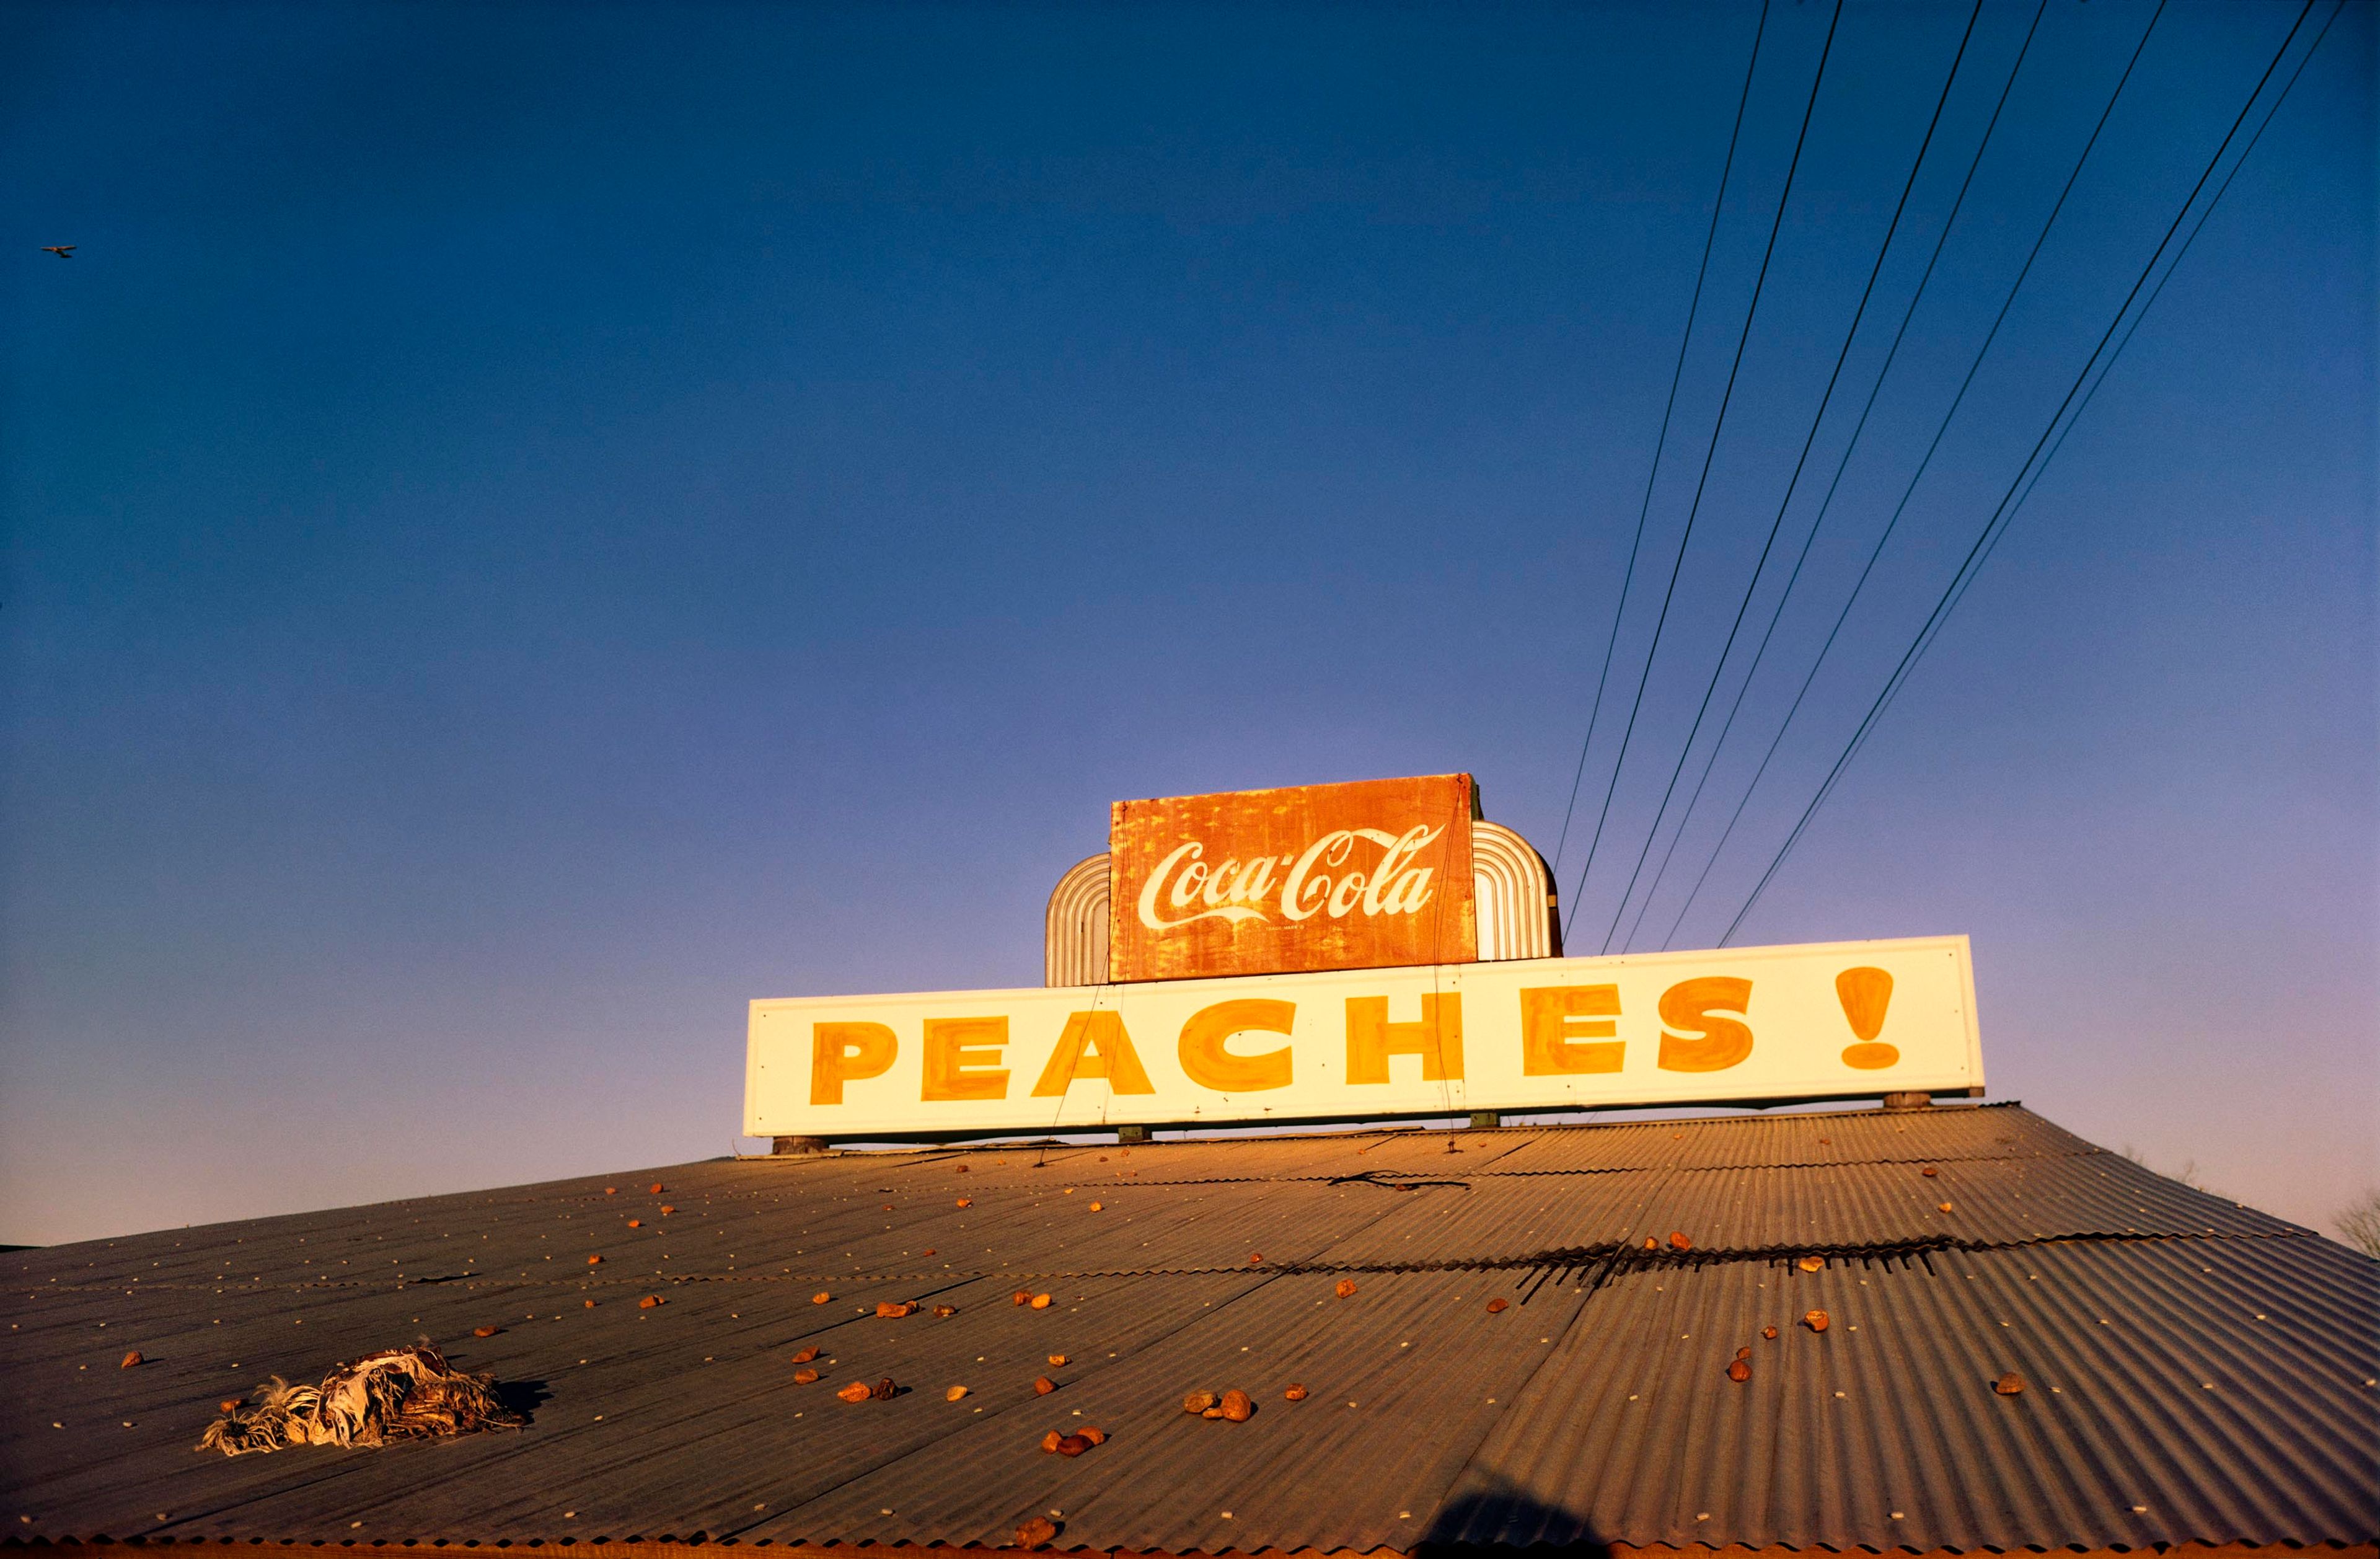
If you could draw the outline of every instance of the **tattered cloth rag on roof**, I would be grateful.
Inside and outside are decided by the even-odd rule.
[[[233,1409],[207,1428],[197,1449],[216,1448],[230,1455],[308,1443],[377,1447],[391,1440],[449,1436],[487,1429],[517,1427],[523,1420],[497,1399],[492,1375],[454,1371],[440,1350],[425,1341],[419,1346],[385,1350],[333,1369],[318,1387],[288,1383],[276,1375],[261,1390],[257,1405]]]

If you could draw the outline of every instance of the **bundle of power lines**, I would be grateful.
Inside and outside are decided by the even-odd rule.
[[[1806,531],[1656,861],[1655,856],[1983,18],[1983,0],[1975,0],[1716,663],[1712,666],[1650,822],[1631,860],[1619,841],[1611,802],[1633,750],[1647,691],[1841,22],[1841,0],[1835,1],[1667,580],[1661,589],[1651,640],[1627,699],[1623,723],[1611,676],[1622,623],[1633,597],[1655,493],[1771,19],[1769,0],[1763,0],[1618,601],[1555,856],[1559,882],[1573,832],[1585,833],[1584,858],[1566,898],[1565,949],[1572,956],[1654,946],[1645,929],[1646,918],[1673,866],[1694,871],[1692,853],[1702,858],[1692,885],[1677,902],[1657,945],[1668,949],[1714,876],[1938,450],[2163,18],[2168,0],[2158,0],[1930,437],[1730,815],[1708,849],[1678,855],[2038,37],[2048,0],[2037,0],[1996,100]],[[2299,5],[2272,55],[1929,612],[1711,945],[1727,946],[1800,840],[2022,508],[2346,5],[2335,0],[2316,18],[2317,0]],[[1608,706],[1620,728],[1590,828],[1579,803]],[[1614,881],[1623,859],[1628,871],[1606,917],[1581,919],[1598,866]]]

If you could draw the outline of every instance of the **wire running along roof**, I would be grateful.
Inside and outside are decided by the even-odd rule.
[[[0,1357],[0,1512],[10,1540],[235,1539],[339,1542],[854,1541],[1002,1545],[1026,1516],[1061,1511],[1058,1548],[1190,1551],[1582,1542],[1938,1549],[2371,1541],[2380,1524],[2380,1265],[2296,1226],[2158,1176],[2010,1105],[1465,1132],[1361,1133],[1083,1148],[942,1150],[702,1163],[0,1255],[9,1329]],[[191,1450],[219,1399],[426,1334],[466,1368],[493,1370],[532,1416],[527,1430],[360,1453],[309,1448],[229,1459]],[[1185,1416],[1184,1393],[1239,1387],[1258,1405],[1244,1425]],[[1111,1438],[1077,1460],[1042,1454],[1042,1435],[1092,1423]],[[837,1385],[890,1377],[907,1390],[892,1401],[839,1402]],[[877,1300],[915,1298],[958,1311],[877,1320]],[[825,1378],[796,1386],[790,1354],[815,1343]],[[1751,1380],[1725,1371],[1749,1346]]]

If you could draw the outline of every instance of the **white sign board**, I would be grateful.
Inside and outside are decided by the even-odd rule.
[[[759,1000],[750,1005],[744,1131],[748,1135],[861,1139],[871,1135],[1046,1133],[1140,1124],[1216,1125],[1679,1103],[1862,1097],[1893,1091],[1970,1092],[1984,1084],[1968,942],[1965,936],[1594,958],[1560,958],[1045,989]]]

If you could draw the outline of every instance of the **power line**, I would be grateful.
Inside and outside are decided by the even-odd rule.
[[[2034,471],[1997,534],[1993,536],[1943,616],[1947,619],[1957,608],[1976,575],[1988,561],[2093,400],[2216,209],[2342,12],[2347,0],[2335,0],[2334,7],[2212,196],[2205,204],[2162,275],[2138,311],[2089,389]],[[1918,653],[1919,660],[1939,633],[1939,626]]]
[[[1879,248],[1769,530],[1673,769],[1600,950],[1605,954],[1636,885],[1744,620],[1840,376],[1956,79],[1982,8],[1982,0],[1976,1]],[[1645,911],[1642,906],[1629,933],[1632,941]]]
[[[1912,292],[1808,531],[1716,740],[1708,750],[1695,786],[1645,897],[1649,907],[1686,833],[1767,651],[1864,432],[1991,141],[2044,15],[2048,0],[2039,0],[1926,263]],[[1662,941],[1664,950],[1673,942],[1686,912],[1718,856],[1716,848]]]
[[[2162,15],[2167,0],[2160,0],[2052,208],[1915,470],[1871,551],[1844,604],[1711,856],[1680,915],[1681,922],[1709,874],[1783,741],[1922,479],[2049,235]]]
[[[2334,7],[2226,175],[2204,207],[2147,298],[2143,300],[2104,365],[2050,446],[2024,481],[2024,488],[1962,580],[1956,581],[1956,592],[1931,632],[1926,635],[1911,662],[1911,671],[1938,639],[1942,627],[1962,601],[1983,566],[1986,565],[2216,209],[2315,54],[2342,10],[2347,0],[2335,0]],[[1905,676],[1889,689],[1882,713],[1887,713],[1909,679]],[[1858,738],[1862,749],[1874,731],[1871,725],[1868,736]]]
[[[2217,165],[2313,8],[2313,0],[2305,0],[2297,18],[2220,143],[2057,408],[1928,617],[1788,837],[1718,944],[1723,947],[1751,911],[1909,672],[1940,620],[1945,616],[2007,516],[2011,516],[2010,503],[2128,312]]]
[[[1697,484],[1635,693],[1621,745],[1613,768],[1570,914],[1572,920],[1591,868],[1641,707],[1650,670],[1658,652],[1724,422],[1765,284],[1840,20],[1842,0],[1835,0],[1828,28],[1774,217]]]
[[[1557,881],[1580,785],[1596,728],[1616,641],[1640,553],[1651,497],[1674,408],[1736,153],[1769,8],[1769,0],[1763,0],[1705,246],[1690,301],[1689,313],[1672,376],[1623,582],[1599,672],[1597,690],[1553,862]]]

